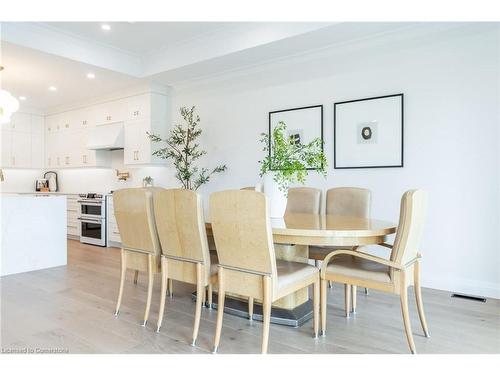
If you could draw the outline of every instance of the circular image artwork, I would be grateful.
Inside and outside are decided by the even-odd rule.
[[[368,126],[364,126],[361,131],[361,135],[364,140],[368,140],[372,138],[372,134],[373,134],[371,127]]]

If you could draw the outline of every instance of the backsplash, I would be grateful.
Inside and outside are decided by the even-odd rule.
[[[150,176],[154,179],[154,186],[167,187],[177,187],[178,184],[173,176],[174,172],[173,168],[164,166],[156,166],[134,167],[123,165],[123,150],[112,151],[112,168],[94,168],[68,169],[54,170],[58,173],[59,191],[67,193],[98,192],[107,192],[127,187],[138,187],[142,186],[143,177]],[[32,192],[35,188],[35,179],[41,178],[48,169],[41,170],[3,169],[5,180],[0,184],[2,192]],[[130,172],[130,178],[126,181],[118,181],[116,174],[116,169]]]

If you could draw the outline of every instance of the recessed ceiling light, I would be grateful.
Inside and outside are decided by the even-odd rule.
[[[88,73],[87,74],[87,78],[92,79],[96,78],[95,77],[95,74],[90,72]]]
[[[101,27],[102,30],[109,31],[111,28],[109,24],[102,24]]]
[[[19,96],[19,100],[24,101],[27,99],[25,96]]]
[[[53,86],[51,86],[47,89],[49,89],[49,91],[53,91],[53,92],[57,91],[57,87]]]

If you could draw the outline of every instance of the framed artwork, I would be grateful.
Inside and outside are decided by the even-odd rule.
[[[363,168],[380,168],[403,167],[403,151],[404,107],[404,94],[397,94],[346,101],[334,103],[334,169]]]
[[[316,138],[320,138],[323,142],[323,105],[316,105],[314,106],[302,107],[269,112],[269,141],[272,145],[272,131],[281,120],[286,124],[288,135],[293,143],[308,143]],[[314,170],[320,167],[319,165],[312,165],[307,167],[308,170]],[[272,152],[272,151],[270,146],[269,151],[270,157]]]

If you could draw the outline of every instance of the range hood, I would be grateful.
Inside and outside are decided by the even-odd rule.
[[[92,150],[107,150],[111,151],[125,148],[124,147],[124,126],[123,122],[119,122],[111,124],[100,125],[90,130],[87,143],[87,149]]]

